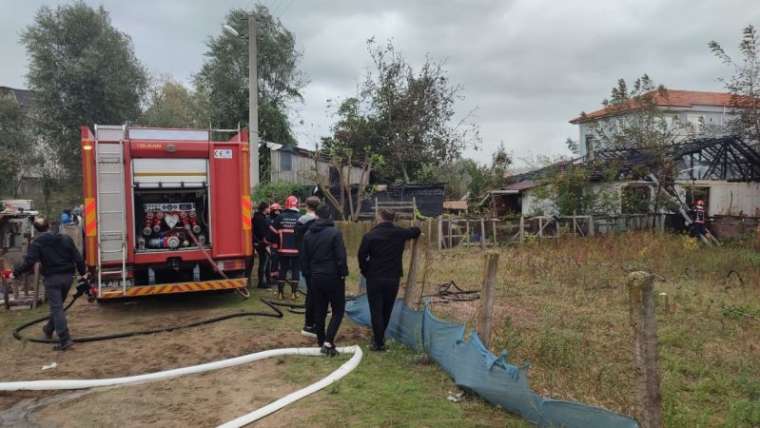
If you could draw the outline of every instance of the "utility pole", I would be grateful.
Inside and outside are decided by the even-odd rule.
[[[258,101],[257,68],[257,56],[256,35],[255,14],[250,14],[248,18],[249,69],[249,154],[250,158],[249,165],[249,185],[251,195],[259,182],[259,149],[258,126]]]

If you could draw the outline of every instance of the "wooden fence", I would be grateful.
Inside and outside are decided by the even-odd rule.
[[[585,237],[600,234],[617,233],[640,230],[651,230],[664,231],[665,215],[643,214],[637,215],[599,216],[555,216],[515,217],[498,219],[481,217],[461,217],[445,215],[440,217],[416,222],[422,229],[433,248],[442,249],[458,247],[475,246],[483,249],[505,245],[516,244],[529,240],[544,239],[556,239],[567,236]],[[372,228],[373,222],[364,221],[355,223],[349,222],[338,222],[337,227],[342,231],[349,254],[355,254],[360,244],[362,236]],[[410,226],[412,222],[409,218],[397,222],[403,226]]]

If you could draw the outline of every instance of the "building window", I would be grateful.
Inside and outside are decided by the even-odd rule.
[[[280,151],[280,170],[284,172],[293,170],[292,169],[292,153],[290,152],[284,151]]]
[[[586,135],[585,138],[585,144],[586,154],[587,158],[592,159],[593,159],[594,150],[593,143],[593,136],[591,135]]]

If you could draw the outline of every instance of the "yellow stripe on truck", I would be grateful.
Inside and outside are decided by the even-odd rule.
[[[100,297],[102,299],[144,296],[153,295],[203,291],[241,288],[246,287],[247,283],[246,277],[227,280],[218,280],[165,284],[150,286],[134,286],[127,289],[125,294],[120,290],[108,291],[104,291]]]

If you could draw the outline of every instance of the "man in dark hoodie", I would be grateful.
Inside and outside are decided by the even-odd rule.
[[[330,209],[325,205],[321,205],[316,211],[317,219],[311,226],[304,236],[303,249],[301,256],[302,271],[309,277],[314,307],[314,317],[317,340],[323,354],[330,356],[338,355],[334,341],[344,314],[345,306],[345,279],[348,274],[345,245],[340,231],[336,229],[334,223],[330,217]],[[332,312],[331,320],[325,332],[325,326],[328,304]]]
[[[306,213],[299,218],[296,224],[295,230],[296,240],[300,251],[303,251],[303,239],[310,226],[316,221],[316,211],[321,202],[319,198],[315,196],[310,196],[305,201]],[[305,283],[307,291],[305,301],[305,311],[304,326],[300,334],[309,337],[316,337],[316,331],[314,325],[314,312],[312,294],[310,287],[310,278],[302,271],[302,277]]]
[[[269,255],[268,251],[269,239],[268,241],[270,220],[268,217],[269,209],[269,204],[266,202],[261,202],[258,206],[253,216],[253,233],[254,247],[257,253],[259,260],[259,264],[257,274],[258,281],[257,288],[268,288],[269,272],[268,273]]]
[[[71,347],[73,343],[69,333],[63,305],[72,284],[75,270],[83,277],[87,276],[85,265],[82,257],[71,238],[65,235],[50,233],[48,222],[43,218],[36,218],[33,224],[36,231],[40,233],[29,246],[24,260],[13,269],[12,277],[16,277],[31,270],[37,261],[41,263],[41,272],[46,294],[49,304],[50,317],[47,324],[43,326],[43,332],[48,339],[52,338],[53,332],[57,334],[60,343],[52,349],[64,351]]]
[[[381,208],[378,212],[377,224],[371,231],[364,235],[358,251],[358,261],[361,273],[367,280],[367,294],[370,310],[373,335],[373,343],[371,349],[375,351],[385,351],[384,338],[390,319],[399,288],[399,282],[402,275],[402,258],[406,240],[415,239],[422,233],[418,227],[404,228],[394,225],[395,213]]]

